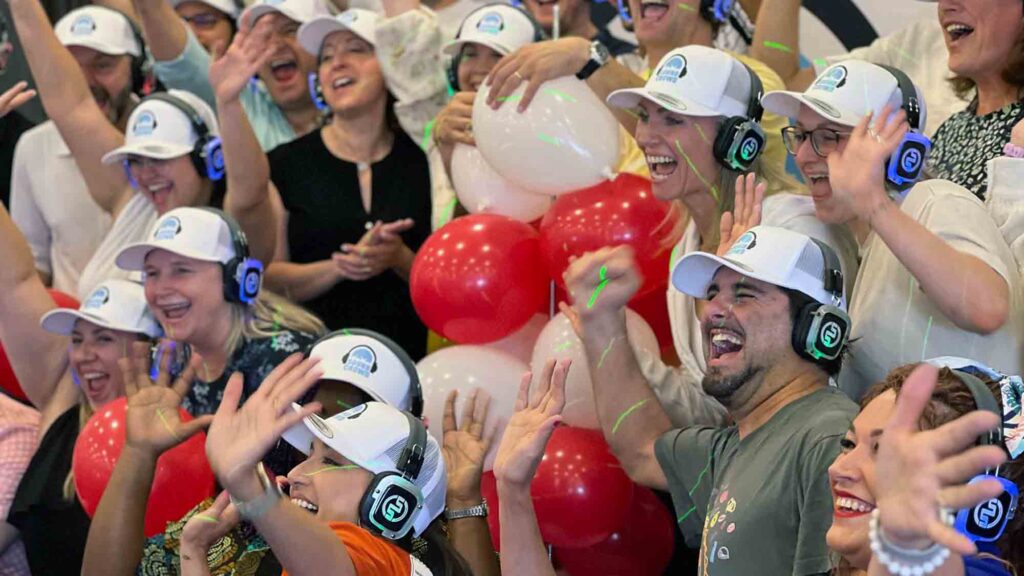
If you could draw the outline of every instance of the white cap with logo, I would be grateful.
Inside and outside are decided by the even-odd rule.
[[[86,6],[69,12],[59,20],[54,27],[54,31],[59,41],[65,46],[80,46],[93,49],[106,55],[129,55],[137,57],[143,54],[143,47],[126,16],[114,10],[99,6]]]
[[[616,90],[607,97],[608,105],[619,108],[634,108],[644,99],[673,112],[690,116],[707,117],[747,116],[751,95],[751,74],[741,62],[723,51],[699,45],[690,45],[670,51],[661,60],[644,87]]]
[[[330,12],[321,0],[259,0],[243,12],[240,18],[242,25],[251,28],[260,17],[273,12],[277,12],[290,19],[301,24],[322,16],[330,16]]]
[[[684,256],[674,267],[671,276],[673,286],[680,291],[695,298],[705,299],[716,272],[724,266],[746,277],[800,292],[823,304],[834,305],[845,309],[842,280],[838,279],[837,294],[829,290],[826,282],[829,272],[827,259],[821,247],[809,236],[782,228],[767,226],[756,226],[741,236],[723,257],[704,252],[693,252]]]
[[[44,315],[41,320],[41,326],[49,332],[64,335],[70,335],[77,320],[84,320],[101,327],[119,331],[143,334],[155,338],[161,334],[161,329],[149,310],[142,285],[125,280],[112,279],[99,284],[84,301],[77,310],[67,309],[52,310]]]
[[[407,444],[411,431],[408,416],[396,408],[380,402],[368,402],[326,419],[315,415],[307,416],[303,421],[285,432],[282,437],[291,445],[309,455],[314,437],[357,465],[373,473],[398,472],[397,464]],[[410,481],[420,489],[423,496],[423,508],[413,522],[415,534],[419,535],[445,509],[446,471],[439,445],[432,435],[427,434],[423,454],[423,463],[417,477]],[[296,412],[302,408],[298,405],[292,404]]]
[[[336,332],[317,341],[308,356],[320,359],[319,367],[323,372],[320,379],[346,382],[361,390],[377,401],[385,403],[405,411],[415,412],[414,399],[420,396],[416,366],[403,350],[384,336],[367,330],[353,329]]]
[[[349,30],[372,45],[375,45],[375,34],[378,18],[377,14],[368,10],[356,8],[352,8],[333,17],[328,15],[320,16],[305,22],[298,31],[298,40],[303,49],[314,55],[319,55],[323,43],[327,36],[338,31]]]
[[[142,101],[134,110],[128,120],[124,145],[105,154],[102,159],[103,164],[110,164],[122,161],[129,155],[165,160],[191,154],[199,137],[191,118],[174,104],[150,97]],[[213,110],[201,99],[190,92],[179,90],[169,90],[168,94],[181,100],[194,110],[203,121],[210,136],[219,135],[219,127]]]
[[[229,225],[217,212],[200,208],[182,207],[167,212],[153,225],[147,242],[133,244],[123,248],[116,258],[116,265],[125,270],[143,270],[146,256],[153,250],[161,249],[186,257],[202,261],[226,264],[236,257],[235,245]]]
[[[443,50],[445,54],[456,55],[464,44],[473,43],[484,45],[505,56],[521,47],[540,40],[542,35],[538,27],[528,14],[518,8],[505,4],[491,4],[478,8],[466,16],[459,28],[456,38],[445,46]]]
[[[183,3],[192,1],[196,1],[209,6],[229,16],[233,19],[237,19],[240,13],[242,3],[231,0],[170,0],[170,4],[174,8]]]
[[[801,105],[805,105],[819,115],[838,124],[853,127],[870,111],[877,116],[888,103],[894,112],[901,108],[903,97],[896,78],[891,72],[875,64],[860,60],[850,59],[833,65],[824,70],[805,92],[779,91],[768,92],[761,101],[766,111],[786,117],[797,118]],[[918,126],[926,126],[926,109],[919,88],[915,87],[920,112]]]

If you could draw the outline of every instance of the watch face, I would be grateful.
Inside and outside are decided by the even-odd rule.
[[[609,60],[611,56],[609,51],[606,46],[599,42],[595,41],[593,45],[594,51],[594,55],[599,62],[603,64]]]

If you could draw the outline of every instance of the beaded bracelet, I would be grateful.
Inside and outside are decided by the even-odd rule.
[[[890,574],[901,576],[923,576],[932,573],[946,562],[950,555],[950,551],[947,547],[934,543],[926,549],[918,550],[902,548],[888,541],[885,537],[879,525],[879,509],[872,510],[869,528],[869,535],[870,547],[874,556],[886,567]]]

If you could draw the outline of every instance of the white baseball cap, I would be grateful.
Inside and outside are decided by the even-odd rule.
[[[384,336],[368,330],[356,329],[344,329],[327,336],[315,344],[309,353],[310,357],[321,359],[319,367],[323,372],[321,379],[347,382],[369,395],[373,399],[406,411],[413,412],[414,396],[420,398],[418,375],[412,359],[395,343]]]
[[[259,0],[243,12],[240,18],[242,25],[251,28],[260,17],[273,12],[277,12],[298,23],[305,23],[321,16],[329,16],[330,14],[324,3],[320,0]]]
[[[449,55],[457,55],[464,44],[475,43],[484,45],[503,55],[507,55],[519,48],[537,41],[542,34],[538,26],[527,13],[520,9],[506,4],[493,4],[480,7],[467,15],[460,26],[456,38],[444,47],[443,52]]]
[[[377,14],[369,10],[353,8],[341,13],[334,17],[327,15],[317,17],[304,23],[299,29],[297,37],[302,48],[313,55],[319,55],[324,40],[331,34],[338,31],[349,30],[372,45],[375,45],[375,34],[378,18]]]
[[[398,472],[397,464],[410,436],[410,423],[406,414],[396,408],[380,402],[368,402],[326,419],[314,414],[304,418],[302,423],[287,430],[282,437],[290,444],[307,455],[311,452],[312,439],[316,438],[358,466],[375,474],[386,472]],[[418,476],[412,481],[423,494],[423,506],[414,521],[414,531],[417,536],[445,509],[446,471],[438,443],[432,435],[426,434],[422,465]],[[292,404],[296,411],[302,410],[298,404]]]
[[[237,19],[240,13],[241,2],[237,3],[232,0],[170,0],[170,5],[174,8],[183,3],[193,1],[207,5],[219,11],[228,15],[233,19]]]
[[[54,31],[59,41],[65,46],[80,46],[93,49],[106,55],[129,55],[137,57],[143,54],[143,49],[128,17],[114,10],[99,6],[86,6],[69,12],[59,20],[54,27]]]
[[[143,334],[153,338],[161,335],[161,329],[149,310],[142,285],[125,280],[112,279],[99,284],[83,302],[77,310],[65,309],[52,310],[44,315],[41,320],[41,325],[44,330],[55,334],[70,335],[77,320],[84,320],[99,326],[113,330]]]
[[[616,90],[608,96],[607,101],[610,106],[621,108],[635,108],[643,98],[675,113],[700,117],[726,117],[747,115],[751,94],[751,74],[741,62],[723,51],[699,45],[690,45],[670,51],[662,59],[643,88]]]
[[[173,104],[150,96],[143,100],[134,110],[128,120],[124,145],[105,154],[102,159],[103,164],[110,164],[122,161],[129,155],[134,155],[163,160],[179,157],[191,153],[199,137],[191,117],[184,111]],[[179,90],[168,90],[168,94],[182,101],[195,112],[205,125],[209,136],[219,135],[219,127],[213,110],[201,99],[190,92]]]
[[[116,258],[117,266],[125,270],[143,270],[146,256],[153,250],[162,249],[186,257],[202,261],[226,264],[236,257],[236,250],[229,225],[219,213],[212,209],[182,207],[167,212],[152,226],[148,242],[136,243],[123,248]]]
[[[831,278],[837,284],[838,296],[826,288],[826,258],[818,244],[809,236],[782,228],[767,226],[756,226],[741,236],[731,247],[724,257],[704,252],[693,252],[684,256],[674,267],[671,276],[673,286],[680,291],[696,298],[706,298],[708,290],[717,271],[724,266],[747,277],[780,287],[798,291],[823,304],[837,305],[845,310],[845,300],[841,278]]]
[[[838,124],[853,127],[869,112],[878,115],[888,103],[893,111],[901,109],[903,98],[896,77],[889,71],[875,64],[861,60],[851,59],[833,65],[825,69],[805,92],[779,91],[768,92],[761,101],[766,111],[785,117],[794,118],[798,116],[801,105],[805,105],[818,114]],[[919,126],[924,127],[927,119],[924,99],[919,88],[915,85],[917,100],[920,107]]]

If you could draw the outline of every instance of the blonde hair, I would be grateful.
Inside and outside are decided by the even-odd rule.
[[[263,289],[252,306],[248,306],[231,302],[231,329],[226,344],[226,351],[230,355],[240,347],[244,340],[272,338],[283,331],[297,331],[319,336],[326,332],[326,326],[318,317],[284,297]]]

